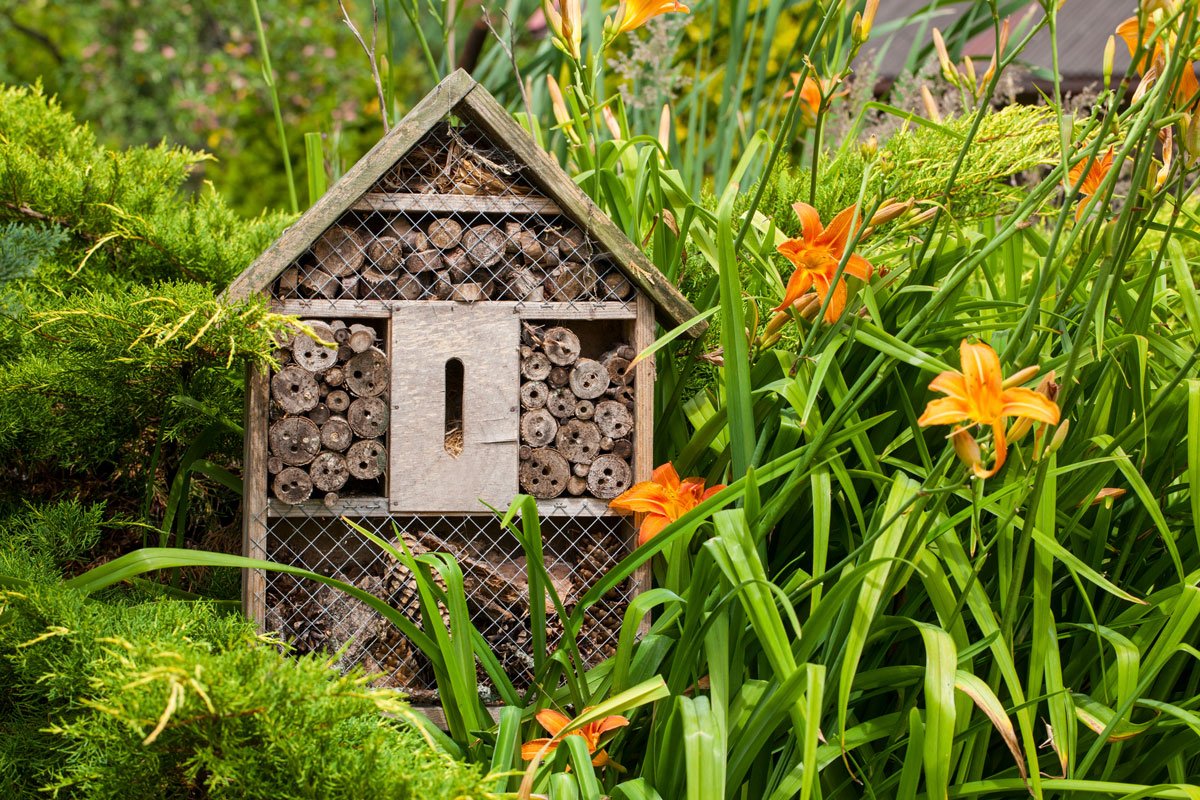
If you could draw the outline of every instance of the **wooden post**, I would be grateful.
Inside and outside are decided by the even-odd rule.
[[[251,558],[266,560],[267,513],[268,407],[268,378],[265,370],[260,367],[247,366],[245,381],[247,393],[244,428],[245,433],[243,473],[243,534],[242,553]],[[244,613],[262,628],[265,621],[265,576],[262,570],[243,569],[242,574],[242,596]]]
[[[633,461],[633,484],[649,480],[654,468],[653,437],[654,405],[654,385],[656,373],[654,356],[641,360],[634,368],[635,398],[634,402]],[[637,296],[637,316],[632,325],[632,340],[634,349],[640,353],[655,342],[655,306],[646,295],[640,292]],[[650,590],[652,581],[650,566],[648,562],[637,569],[633,576],[635,594]],[[636,531],[644,515],[638,514],[635,518],[636,526],[631,534],[630,547],[636,547]],[[642,626],[643,635],[649,631],[649,620],[648,615]]]

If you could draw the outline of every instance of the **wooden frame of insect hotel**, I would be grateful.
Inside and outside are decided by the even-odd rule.
[[[547,565],[554,586],[568,609],[635,544],[635,519],[607,508],[610,499],[652,473],[653,359],[629,363],[654,340],[656,320],[671,328],[697,317],[694,309],[491,96],[461,71],[446,79],[233,282],[227,294],[234,299],[262,292],[279,312],[296,315],[304,324],[276,350],[277,368],[248,372],[243,551],[251,557],[304,567],[357,586],[389,602],[421,625],[416,590],[408,570],[351,527],[348,520],[414,552],[449,552],[462,567],[471,618],[518,689],[532,677],[530,614],[522,548],[489,508],[505,508],[518,492],[537,497]],[[244,607],[264,627],[304,650],[342,651],[343,665],[360,664],[420,702],[437,697],[430,664],[416,648],[367,606],[322,584],[253,569],[244,575]],[[612,652],[625,607],[648,579],[644,573],[628,579],[588,610],[579,638],[582,657],[593,664]],[[485,701],[492,685],[481,669],[478,682]]]

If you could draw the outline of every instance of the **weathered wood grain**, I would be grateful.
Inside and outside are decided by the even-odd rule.
[[[489,304],[413,303],[398,308],[392,322],[392,354],[391,497],[392,512],[482,512],[481,500],[499,507],[506,506],[517,490],[519,403],[519,319],[507,309]],[[457,358],[463,367],[462,450],[456,457],[446,449],[446,364]]]
[[[559,206],[552,200],[534,196],[510,196],[454,195],[408,193],[367,193],[351,205],[352,210],[409,213],[491,214],[526,214],[555,215],[561,213]]]

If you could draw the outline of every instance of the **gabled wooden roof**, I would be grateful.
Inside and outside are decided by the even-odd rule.
[[[655,304],[658,321],[670,329],[695,318],[699,312],[591,200],[511,116],[488,91],[460,69],[442,81],[329,190],[231,283],[224,296],[237,300],[263,291],[374,185],[424,137],[450,114],[474,125],[497,144],[508,149],[524,167],[523,173],[571,220],[606,249],[621,272]],[[689,329],[689,335],[699,336],[707,326],[702,322]]]

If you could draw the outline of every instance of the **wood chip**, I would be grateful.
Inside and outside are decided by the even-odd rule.
[[[443,265],[442,251],[431,249],[411,253],[404,260],[404,269],[410,274],[422,274],[441,269]]]
[[[318,426],[306,417],[286,417],[271,425],[268,435],[270,452],[289,466],[298,466],[310,463],[320,450],[321,438]]]
[[[387,431],[389,419],[388,406],[386,401],[379,397],[365,397],[354,400],[347,411],[347,420],[354,433],[363,438],[372,438],[384,435]]]
[[[555,450],[547,448],[539,448],[532,451],[530,460],[520,462],[519,475],[519,483],[522,490],[536,498],[549,499],[559,496],[566,490],[566,485],[570,477],[570,466],[566,459]]]
[[[319,426],[323,425],[329,420],[331,413],[326,404],[319,403],[307,413],[308,418]]]
[[[600,431],[595,423],[576,419],[572,419],[560,425],[555,441],[555,449],[572,463],[591,464],[600,454]]]
[[[568,263],[554,269],[548,273],[545,284],[548,299],[552,301],[567,302],[586,298],[594,293],[597,277],[594,269],[589,265],[574,263]]]
[[[631,459],[633,452],[633,443],[628,439],[619,439],[614,441],[612,449],[612,454],[625,460]]]
[[[520,392],[520,403],[523,408],[529,410],[544,408],[546,404],[550,391],[549,387],[542,381],[527,381],[521,385]]]
[[[469,282],[453,284],[449,299],[458,302],[473,303],[488,299],[488,295],[480,284]]]
[[[577,398],[586,399],[594,399],[602,396],[609,387],[610,380],[607,368],[599,362],[591,359],[578,359],[570,373],[569,382],[571,390]]]
[[[576,404],[574,414],[575,418],[582,420],[592,420],[595,414],[595,405],[589,400],[579,400]]]
[[[606,400],[596,404],[595,415],[595,420],[603,436],[615,439],[620,439],[628,436],[633,428],[633,420],[632,416],[625,406],[617,401]]]
[[[575,363],[581,353],[581,345],[578,336],[567,328],[555,327],[546,331],[543,338],[543,347],[546,354],[551,363],[558,366],[569,366]]]
[[[382,442],[375,440],[366,440],[357,442],[351,446],[346,456],[346,462],[349,473],[355,478],[364,479],[372,479],[377,478],[383,474],[386,468],[386,450]]]
[[[298,288],[297,294],[304,298],[311,299],[324,299],[333,300],[341,289],[340,281],[331,274],[319,268],[303,268],[300,273]]]
[[[275,475],[281,472],[285,467],[283,460],[277,456],[270,456],[267,460],[267,464],[268,474]]]
[[[297,365],[289,365],[278,372],[271,380],[271,397],[287,414],[300,414],[315,408],[319,401],[319,392],[315,378],[310,372]]]
[[[345,459],[340,454],[329,452],[322,452],[314,460],[308,470],[314,487],[320,491],[329,492],[335,491],[343,486],[347,482],[349,475]]]
[[[292,343],[293,359],[297,365],[315,374],[335,365],[338,355],[338,350],[336,346],[321,344],[306,334],[298,333]],[[325,325],[324,330],[320,331],[314,328],[322,340],[326,342],[333,342],[333,332]]]
[[[387,387],[388,379],[388,358],[382,351],[376,348],[371,348],[352,357],[344,366],[345,383],[350,392],[359,397],[374,397],[382,394]]]
[[[353,431],[346,419],[339,416],[333,416],[324,424],[320,427],[322,447],[330,451],[343,452],[349,447],[353,440]]]
[[[294,505],[306,501],[311,497],[313,486],[310,476],[306,471],[297,467],[288,467],[280,472],[274,479],[272,487],[274,495],[283,502]]]
[[[630,487],[632,478],[632,471],[629,465],[623,460],[613,455],[603,455],[598,457],[593,461],[587,478],[589,491],[595,496],[602,499],[611,499],[618,496]]]
[[[544,447],[554,441],[558,431],[558,422],[547,409],[541,408],[527,412],[520,417],[520,436],[522,442],[532,447]]]

